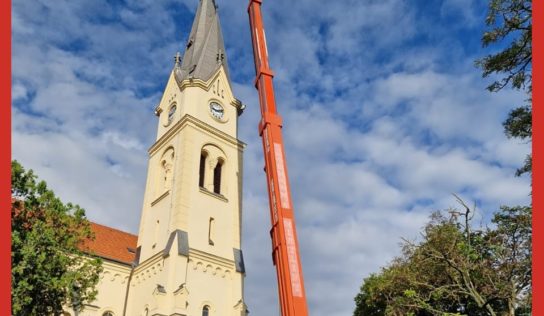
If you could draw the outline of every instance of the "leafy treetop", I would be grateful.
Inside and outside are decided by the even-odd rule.
[[[12,161],[11,168],[12,199],[11,216],[11,229],[12,245],[11,249],[12,305],[12,314],[16,316],[43,315],[60,315],[67,304],[79,311],[83,305],[93,300],[97,293],[95,289],[101,270],[101,260],[82,252],[81,247],[83,241],[93,237],[84,209],[70,203],[65,204],[49,189],[44,181],[38,181],[32,170],[26,171],[18,161]]]

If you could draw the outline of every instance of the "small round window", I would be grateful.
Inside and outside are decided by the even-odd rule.
[[[175,114],[177,108],[175,104],[171,106],[169,111],[168,114],[168,120],[167,124],[169,124],[173,121]]]

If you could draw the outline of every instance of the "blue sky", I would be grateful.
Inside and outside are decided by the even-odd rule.
[[[483,79],[473,61],[497,48],[482,49],[480,42],[486,8],[485,1],[467,0],[405,1],[401,0],[298,0],[265,1],[263,8],[272,68],[276,74],[277,102],[285,123],[284,134],[310,311],[312,315],[351,315],[354,299],[363,278],[398,255],[401,237],[414,239],[432,211],[458,207],[451,193],[458,193],[468,204],[477,203],[478,219],[483,221],[502,204],[528,204],[530,183],[527,177],[513,177],[531,146],[505,137],[501,125],[510,109],[524,101],[525,95],[508,89],[492,95],[484,89],[491,79]],[[91,220],[135,233],[138,229],[147,165],[147,150],[156,137],[156,118],[153,114],[173,65],[173,55],[184,48],[197,4],[197,0],[33,0],[12,2],[12,33],[13,157],[38,173],[63,199],[83,205]],[[278,315],[275,274],[270,258],[269,224],[261,145],[256,129],[259,118],[257,95],[252,85],[254,70],[245,0],[218,1],[235,95],[248,106],[240,121],[240,139],[248,144],[244,159],[244,229],[243,246],[247,269],[246,300],[252,314],[263,316]]]

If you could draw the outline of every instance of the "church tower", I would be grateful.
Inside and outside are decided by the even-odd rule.
[[[244,109],[242,103],[234,97],[231,87],[225,49],[215,0],[199,0],[199,4],[183,58],[178,53],[162,97],[155,112],[158,118],[157,140],[149,149],[149,165],[138,239],[137,258],[129,283],[125,315],[204,316],[227,315],[246,316],[247,310],[243,296],[243,282],[245,271],[241,245],[242,185],[242,154],[245,145],[237,139],[238,119]]]

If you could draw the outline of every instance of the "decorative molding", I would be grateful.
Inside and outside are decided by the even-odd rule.
[[[232,99],[231,105],[238,109],[238,106],[241,106],[241,101],[240,103],[236,102],[237,100],[233,94],[232,88],[228,79],[228,76],[225,71],[223,64],[217,71],[217,72],[206,81],[196,78],[188,78],[181,81],[181,83],[176,77],[176,81],[181,92],[187,88],[198,87],[208,92],[212,89],[213,85],[216,81],[221,75],[223,72],[226,79],[227,90],[222,92],[227,92],[226,99]],[[224,99],[225,97],[223,94],[222,98]]]
[[[169,189],[161,195],[152,202],[151,201],[151,206],[153,206],[157,204],[159,202],[164,198],[169,195],[170,191]]]
[[[162,271],[164,267],[162,261],[160,261],[153,264],[154,265],[149,265],[144,269],[140,269],[134,273],[134,282],[131,283],[131,286],[134,286],[143,282],[151,278]]]
[[[241,314],[238,315],[242,316],[245,316],[250,313],[249,312],[248,308],[243,299],[240,299],[236,305],[232,308],[237,312]]]
[[[211,263],[211,264],[222,267],[225,269],[230,269],[235,270],[235,261],[226,259],[225,258],[194,249],[191,248],[189,255],[190,260],[201,262]]]
[[[191,126],[199,128],[217,137],[238,148],[238,150],[243,150],[247,145],[243,142],[232,136],[231,136],[208,124],[203,122],[189,114],[185,114],[182,119],[175,123],[173,127],[171,128],[156,141],[148,150],[148,154],[151,156],[165,144],[169,142],[178,132],[180,130],[188,126]]]
[[[224,195],[215,193],[208,190],[208,189],[201,187],[199,187],[199,190],[200,192],[208,195],[218,199],[224,202],[227,202],[228,204],[228,200]]]
[[[232,270],[227,268],[223,268],[223,267],[202,261],[198,260],[189,259],[189,266],[195,271],[199,272],[220,278],[224,278],[231,279],[232,274]]]
[[[145,270],[157,264],[162,262],[163,256],[163,251],[161,250],[143,262],[140,263],[137,267],[134,273],[137,274],[144,270]]]

